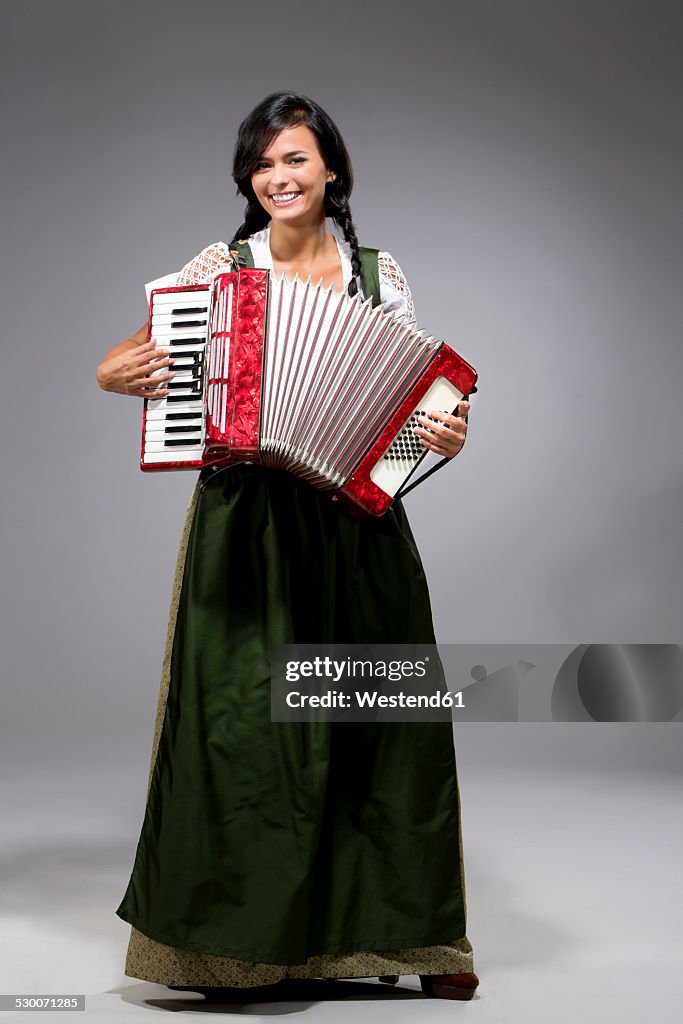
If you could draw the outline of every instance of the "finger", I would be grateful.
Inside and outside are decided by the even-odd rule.
[[[421,444],[427,449],[435,453],[445,457],[451,458],[460,451],[464,443],[461,441],[459,442],[451,438],[448,443],[442,442],[438,439],[428,439],[420,438]]]
[[[162,382],[158,386],[155,382],[149,385],[143,385],[137,388],[145,397],[156,396],[162,392],[166,394],[170,391],[166,382]]]
[[[160,339],[156,336],[152,335],[149,339],[145,344],[138,347],[138,349],[145,349],[148,351],[152,350],[163,351],[169,351],[165,346],[159,347],[159,343]]]
[[[424,417],[418,417],[418,422],[426,428],[431,430],[437,435],[447,436],[457,431],[462,428],[464,421],[455,417],[454,415],[443,413],[436,411],[433,419],[431,412]]]
[[[163,358],[170,355],[170,351],[169,348],[163,347],[157,347],[156,345],[145,350],[143,354],[147,359],[154,359]]]
[[[135,354],[143,352],[149,353],[149,352],[157,349],[158,341],[156,337],[152,336],[144,343],[138,346],[136,350],[134,350]]]
[[[414,429],[414,433],[421,439],[431,442],[436,441],[438,437],[438,433],[434,429],[430,428],[416,426]]]
[[[436,434],[447,432],[451,432],[461,426],[461,421],[449,415],[444,421],[435,422],[425,417],[418,417],[418,421],[424,428],[432,431]]]
[[[424,422],[427,427],[437,433],[445,436],[453,433],[462,434],[467,430],[467,423],[464,418],[448,415],[443,420],[436,422],[418,418],[418,422]]]
[[[130,353],[130,360],[136,364],[140,364],[146,362],[150,362],[168,357],[170,354],[168,350],[145,346],[141,346],[134,352]]]
[[[434,440],[423,438],[419,438],[420,443],[423,448],[441,455],[450,455],[451,450],[448,446]]]
[[[454,420],[453,427],[449,424],[440,425],[430,424],[429,426],[413,428],[418,432],[421,437],[428,437],[433,440],[436,440],[450,444],[454,438],[459,440],[464,441],[467,428],[465,424],[459,420]]]
[[[151,374],[136,378],[130,383],[136,387],[144,387],[153,388],[158,387],[176,376],[175,372],[167,372],[169,373]]]
[[[144,366],[148,366],[152,369],[160,369],[166,366],[174,364],[174,360],[169,356],[159,355],[161,356],[155,356],[149,359],[147,363],[141,364],[141,368]]]
[[[431,410],[427,411],[426,415],[434,419],[447,423],[452,423],[456,419],[463,419],[469,410],[469,402],[460,402],[454,413],[451,414],[443,412],[439,410]]]
[[[433,442],[422,439],[421,438],[421,442],[425,449],[433,452],[440,455],[445,456],[450,455],[449,451],[446,446],[437,444]]]
[[[154,400],[166,397],[169,394],[168,389],[163,389],[153,390],[142,388],[129,388],[126,393],[131,396],[145,399]]]
[[[164,384],[175,375],[175,371],[159,372],[150,373],[143,371],[131,372],[127,381],[130,386],[138,388],[143,387],[156,387]]]

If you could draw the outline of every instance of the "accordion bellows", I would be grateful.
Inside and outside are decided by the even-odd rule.
[[[434,408],[450,413],[473,388],[477,375],[473,368],[442,342],[403,324],[401,319],[366,300],[296,278],[293,283],[266,270],[241,270],[218,275],[210,285],[155,290],[150,299],[149,332],[173,355],[175,375],[165,399],[145,402],[141,464],[142,470],[219,467],[239,461],[258,460],[268,468],[288,471],[374,515],[383,514],[411,477],[427,452],[412,429],[416,416]]]

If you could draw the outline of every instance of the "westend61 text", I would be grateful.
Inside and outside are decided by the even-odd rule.
[[[356,707],[361,708],[463,708],[462,692],[438,691],[430,695],[419,695],[400,693],[391,695],[383,694],[376,691],[356,691],[352,694],[329,689],[326,694],[318,695],[303,694],[299,691],[289,691],[286,696],[286,702],[289,708],[334,708],[347,709]]]

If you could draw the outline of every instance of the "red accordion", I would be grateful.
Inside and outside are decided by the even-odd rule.
[[[168,383],[169,393],[164,399],[144,401],[141,469],[146,471],[218,467],[251,460],[291,473],[373,515],[381,515],[415,478],[428,453],[412,430],[418,416],[433,408],[451,413],[474,388],[477,372],[447,345],[403,324],[401,319],[366,300],[297,279],[292,283],[265,270],[242,269],[218,275],[210,285],[157,289],[150,294],[149,335],[172,354],[175,378]]]

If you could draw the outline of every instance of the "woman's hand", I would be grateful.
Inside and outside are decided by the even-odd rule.
[[[147,342],[128,348],[124,351],[104,358],[97,371],[97,380],[101,390],[137,397],[156,399],[165,397],[169,391],[164,385],[176,375],[167,369],[173,362],[167,349],[156,349],[156,339],[152,338]]]
[[[468,401],[461,401],[453,415],[434,410],[429,410],[426,417],[418,417],[418,422],[423,426],[414,428],[414,432],[419,436],[424,446],[440,455],[451,458],[459,453],[465,442],[467,430],[466,417],[470,407]],[[436,424],[433,420],[441,421]]]

